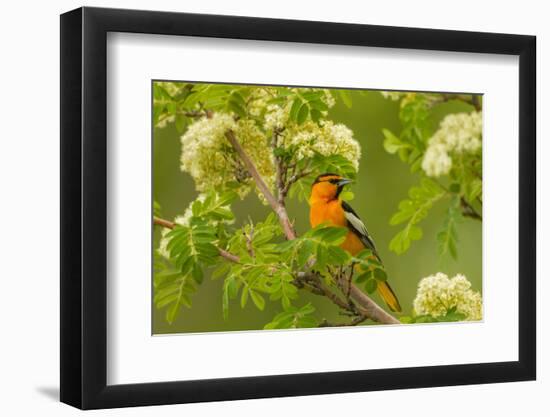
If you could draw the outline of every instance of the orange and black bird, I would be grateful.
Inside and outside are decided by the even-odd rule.
[[[345,185],[349,184],[351,180],[344,178],[338,174],[328,173],[317,176],[312,186],[311,196],[309,200],[310,208],[310,221],[312,228],[320,224],[325,223],[348,228],[348,233],[341,247],[352,255],[355,255],[365,248],[369,248],[380,263],[382,263],[377,251],[373,240],[367,230],[366,226],[349,204],[340,199],[340,195]],[[397,298],[387,281],[378,281],[377,291],[392,311],[401,312],[401,307]]]

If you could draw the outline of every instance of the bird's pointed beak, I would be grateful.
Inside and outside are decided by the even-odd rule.
[[[350,183],[352,183],[352,181],[351,179],[343,178],[342,179],[338,181],[337,185],[339,186],[337,187],[342,187]]]

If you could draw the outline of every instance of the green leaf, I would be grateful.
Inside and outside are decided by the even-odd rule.
[[[346,90],[338,90],[340,97],[347,108],[348,106],[349,110],[352,106],[352,100],[350,95],[348,91]]]
[[[373,256],[373,253],[371,249],[365,248],[355,255],[356,258],[360,259],[365,260]]]
[[[387,280],[387,276],[386,272],[382,269],[381,268],[377,268],[373,270],[373,275],[375,279],[382,282]]]
[[[224,321],[228,319],[229,311],[229,302],[230,298],[234,298],[234,294],[236,291],[236,284],[234,276],[228,276],[224,281],[222,297],[222,309]]]
[[[192,278],[188,275],[183,275],[171,269],[166,269],[159,272],[155,272],[154,281],[155,285],[154,290],[154,301],[156,309],[161,309],[167,307],[165,315],[165,318],[169,324],[172,324],[182,307],[180,306],[191,307],[191,300],[190,296],[196,291],[196,287],[193,283]]]
[[[477,178],[475,178],[470,181],[469,180],[469,184],[467,188],[467,193],[466,198],[469,203],[473,204],[480,195],[481,197],[482,189],[482,183],[481,179]]]
[[[246,108],[246,101],[238,91],[235,91],[231,94],[230,99],[231,100],[232,100],[239,104],[241,107]]]
[[[316,309],[309,303],[300,308],[290,306],[280,313],[275,316],[272,321],[264,326],[264,329],[277,329],[300,328],[309,328],[318,326],[317,320],[312,316]]]
[[[405,252],[409,249],[412,240],[419,240],[422,236],[422,231],[419,227],[415,226],[410,226],[412,227],[404,229],[394,236],[394,238],[390,241],[389,248],[394,252],[399,255]]]
[[[448,254],[455,260],[457,259],[457,251],[456,247],[458,240],[457,230],[456,225],[462,221],[462,216],[459,205],[459,197],[455,196],[451,202],[447,211],[443,226],[437,235],[439,257],[442,257]]]
[[[356,283],[361,284],[361,283],[365,283],[370,277],[372,273],[370,272],[372,271],[367,271],[362,273],[355,278]]]
[[[321,100],[314,100],[309,102],[310,108],[313,109],[320,111],[318,112],[328,111],[329,109],[327,105]]]
[[[390,131],[387,129],[382,129],[382,132],[385,138],[383,144],[385,151],[391,154],[394,154],[402,149],[408,149],[412,147],[410,145],[403,142],[398,138]]]
[[[179,312],[179,303],[175,302],[166,312],[166,317],[165,315],[166,321],[170,324],[172,324],[177,316]]]
[[[310,115],[313,122],[318,123],[320,120],[322,116],[321,112],[319,110],[312,108],[310,111]]]
[[[156,217],[162,217],[161,214],[161,207],[159,203],[155,200],[154,202],[153,200],[153,215]]]
[[[421,239],[422,235],[422,230],[416,225],[425,218],[435,202],[439,201],[442,197],[446,195],[446,191],[433,181],[428,179],[422,179],[420,186],[412,187],[409,191],[409,199],[400,202],[398,212],[393,215],[390,220],[390,225],[396,225],[405,222],[407,223],[404,228],[398,233],[394,237],[391,241],[389,246],[391,250],[398,254],[402,254],[410,247],[411,241]]]
[[[265,307],[265,301],[262,295],[261,296],[258,292],[251,290],[250,291],[250,296],[252,300],[255,305],[259,310],[263,311]]]
[[[293,102],[289,115],[290,119],[296,122],[298,119],[298,114],[303,104],[302,100],[298,98],[296,98]]]
[[[242,118],[246,118],[247,114],[245,108],[240,105],[237,101],[229,100],[228,103],[228,108],[240,117]]]
[[[316,153],[311,161],[311,169],[319,174],[326,172],[336,172],[345,177],[352,179],[356,179],[357,172],[353,164],[349,160],[338,154],[334,154],[326,156]]]
[[[300,94],[303,99],[309,102],[318,100],[322,97],[324,96],[324,91],[307,91],[305,92],[300,93]]]
[[[232,266],[228,263],[221,263],[219,267],[214,270],[211,275],[212,279],[217,279],[222,277],[228,273]]]
[[[240,302],[241,308],[245,308],[248,299],[249,291],[247,287],[244,287],[241,294],[241,298]]]
[[[304,103],[300,108],[296,117],[296,122],[299,124],[303,124],[306,120],[309,114],[309,107],[308,105]]]
[[[369,278],[366,282],[365,284],[365,288],[368,293],[371,294],[375,292],[377,288],[378,284],[378,282],[377,280],[373,278]]]
[[[461,188],[459,183],[454,183],[449,186],[449,191],[453,193],[459,193]]]
[[[327,250],[328,250],[328,260],[330,264],[335,265],[344,265],[349,262],[351,257],[348,252],[341,248],[337,246],[329,246]]]
[[[355,197],[353,192],[351,191],[344,191],[340,194],[340,198],[345,201],[352,201],[354,198]]]

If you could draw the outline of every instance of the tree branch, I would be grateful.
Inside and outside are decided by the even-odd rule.
[[[367,316],[359,315],[361,316],[354,317],[351,322],[345,323],[334,323],[330,322],[325,319],[319,324],[319,327],[337,327],[352,326],[356,326],[368,319],[368,317]]]
[[[284,177],[286,176],[286,167],[282,158],[276,154],[276,150],[278,147],[278,141],[280,132],[276,127],[273,131],[271,145],[275,161],[276,175],[276,185],[278,193],[277,203],[284,206],[284,198],[283,191],[285,183]]]
[[[351,298],[355,300],[358,305],[351,305],[341,298],[322,282],[322,281],[315,273],[308,273],[300,272],[295,283],[297,287],[306,289],[314,294],[326,297],[343,310],[348,311],[355,316],[364,316],[380,323],[387,324],[399,324],[400,322],[381,308],[369,297],[353,284],[348,288],[346,279],[342,277],[338,283],[345,292],[349,290]],[[219,247],[217,247],[220,256],[231,262],[239,263],[241,258]],[[153,223],[160,226],[171,229],[175,228],[175,223],[154,216]]]
[[[290,221],[284,205],[279,204],[258,172],[254,164],[248,156],[240,144],[232,131],[228,131],[225,136],[243,161],[253,179],[255,180],[258,187],[275,212],[278,216],[287,239],[290,240],[297,238]],[[401,323],[395,318],[389,314],[379,306],[369,297],[352,283],[348,290],[351,297],[358,305],[359,310],[375,321],[386,324],[396,324]],[[346,283],[344,288],[349,288]]]
[[[287,213],[285,207],[279,203],[259,173],[255,166],[238,141],[233,131],[229,130],[225,135],[229,142],[235,150],[245,165],[251,176],[254,180],[258,188],[264,196],[272,208],[278,216],[280,223],[288,240],[296,239],[296,235]]]
[[[316,288],[318,294],[320,291],[334,303],[343,309],[357,314],[366,316],[377,322],[385,324],[399,324],[399,321],[379,306],[368,296],[352,283],[342,277],[338,277],[338,285],[354,300],[356,304],[342,300],[319,279],[312,286]],[[259,173],[253,162],[238,141],[233,131],[229,130],[225,135],[227,139],[242,160],[249,173],[254,180],[258,188],[262,193],[278,217],[285,235],[288,240],[292,240],[296,238],[296,234],[291,223],[284,205],[284,196],[282,203],[277,200]],[[218,247],[219,255],[232,262],[240,262],[238,257]],[[154,218],[154,222],[165,227],[173,228],[173,223],[165,221],[161,219]],[[300,277],[306,280],[304,281],[311,286],[312,280],[308,280],[312,275],[304,274]],[[283,192],[283,188],[278,191]],[[286,186],[282,183],[281,187]]]

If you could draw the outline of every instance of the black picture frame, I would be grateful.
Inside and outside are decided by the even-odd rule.
[[[79,408],[88,409],[336,393],[532,380],[536,378],[536,135],[536,38],[532,36],[288,20],[83,7],[61,15],[61,358],[61,401]],[[506,362],[266,376],[119,385],[107,385],[107,284],[107,182],[106,41],[108,32],[121,32],[344,45],[516,55],[519,59],[519,278],[519,361]]]

